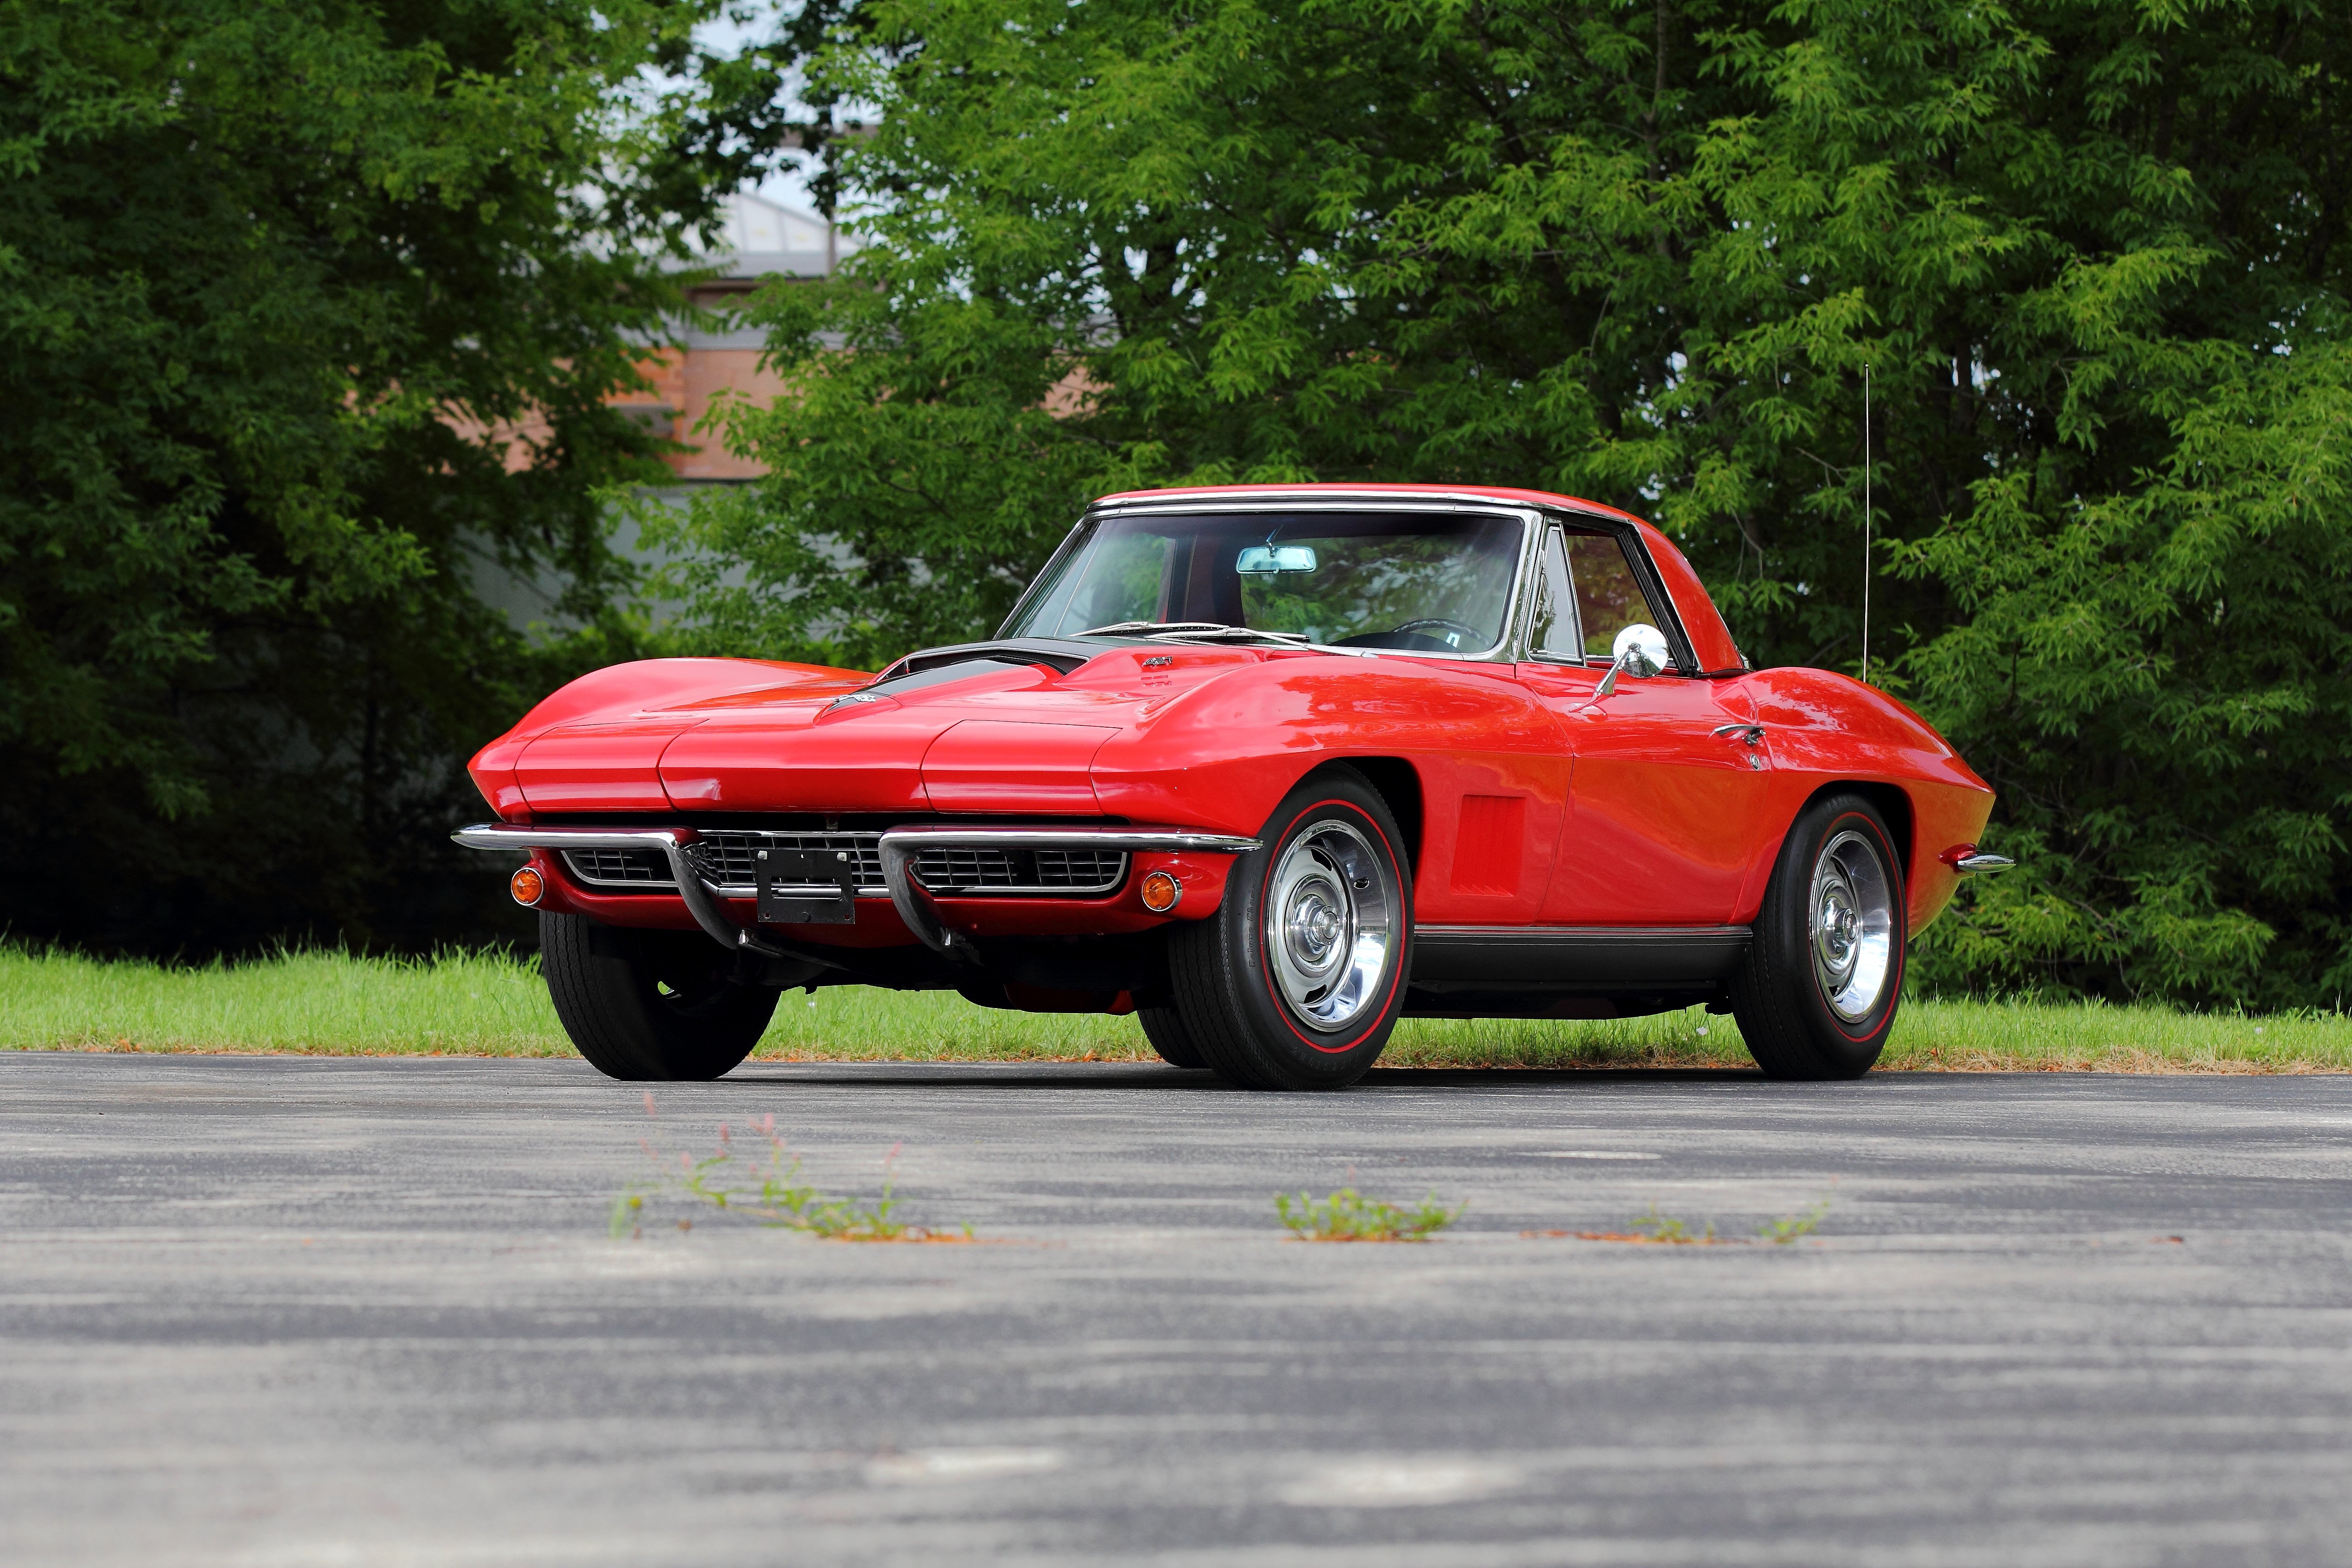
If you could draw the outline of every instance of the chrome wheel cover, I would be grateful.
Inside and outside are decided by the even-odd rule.
[[[1875,841],[1864,832],[1849,829],[1833,835],[1817,857],[1808,905],[1809,941],[1817,987],[1824,1001],[1839,1019],[1850,1024],[1864,1020],[1880,1005],[1894,973],[1895,920],[1894,879]]]
[[[1357,826],[1342,819],[1315,821],[1297,834],[1282,851],[1268,885],[1263,941],[1276,990],[1286,1008],[1302,1026],[1319,1033],[1339,1033],[1380,1004],[1385,973],[1398,940],[1399,900],[1385,862]]]

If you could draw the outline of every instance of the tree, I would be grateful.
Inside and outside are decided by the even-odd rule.
[[[708,80],[690,29],[715,4],[172,0],[5,1],[0,10],[0,921],[12,931],[110,946],[205,952],[301,932],[419,944],[482,932],[495,913],[495,879],[446,845],[450,822],[478,809],[458,764],[555,679],[635,646],[597,488],[656,473],[654,441],[605,405],[682,297],[661,265],[741,169],[740,132],[775,95],[755,67]],[[489,567],[557,584],[565,634],[528,641],[475,588]]]
[[[840,287],[772,289],[757,309],[795,390],[771,408],[736,408],[729,438],[773,467],[765,485],[706,503],[678,531],[708,553],[682,574],[709,643],[866,662],[987,630],[1090,494],[1135,484],[1303,478],[1511,482],[1589,495],[1652,516],[1700,565],[1754,662],[1858,664],[1864,567],[1861,405],[1865,366],[1877,388],[1872,676],[1920,703],[2003,792],[1993,840],[2024,855],[2019,873],[1969,892],[1916,966],[1927,983],[2336,1005],[2351,973],[2344,829],[2352,684],[2342,423],[2352,17],[2310,0],[1876,1],[1191,0],[1173,8],[1126,0],[867,0],[812,68],[842,97],[878,106],[881,130],[843,165],[870,241]]]

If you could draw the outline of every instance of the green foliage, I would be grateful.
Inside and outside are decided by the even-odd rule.
[[[800,1179],[802,1159],[787,1150],[770,1113],[751,1129],[764,1146],[764,1157],[739,1153],[729,1123],[719,1123],[716,1151],[699,1158],[682,1152],[673,1157],[646,1140],[640,1142],[651,1170],[616,1195],[608,1219],[612,1237],[640,1237],[648,1197],[668,1196],[751,1220],[767,1227],[796,1231],[823,1239],[860,1242],[971,1240],[970,1226],[952,1233],[910,1226],[895,1218],[895,1147],[886,1160],[882,1194],[870,1205],[847,1198],[829,1197]],[[656,1114],[650,1091],[644,1097],[648,1116]]]
[[[821,89],[883,112],[840,167],[871,243],[839,286],[772,288],[755,309],[793,390],[772,408],[739,407],[726,427],[774,477],[705,506],[680,531],[709,555],[686,574],[708,644],[866,663],[988,630],[1089,495],[1137,484],[1314,479],[1514,482],[1583,494],[1651,515],[1694,556],[1755,663],[1859,663],[1864,367],[1876,385],[1874,675],[1923,707],[2003,792],[1992,840],[2026,865],[1969,892],[1916,967],[1927,984],[2336,1007],[2351,975],[2345,764],[2352,752],[2352,537],[2347,537],[2345,225],[2352,208],[2352,14],[2318,1],[1580,0],[1191,0],[1177,8],[1129,0],[865,0],[809,63]]]
[[[1759,1231],[1759,1238],[1772,1245],[1792,1245],[1814,1233],[1831,1208],[1831,1200],[1825,1197],[1795,1215],[1778,1217],[1768,1221]]]
[[[457,764],[556,679],[635,647],[612,601],[627,581],[607,549],[596,487],[660,472],[650,440],[604,404],[681,297],[658,258],[709,210],[709,145],[733,110],[715,90],[646,89],[646,68],[690,58],[689,27],[711,3],[318,3],[314,0],[0,0],[0,924],[105,944],[214,950],[304,927],[422,942],[474,927],[464,876],[440,839],[467,794]],[[479,570],[550,583],[573,635],[532,646],[473,590]]]
[[[0,1049],[180,1051],[572,1057],[533,954],[450,951],[422,961],[332,952],[282,952],[257,962],[170,966],[0,943]],[[2352,1016],[2334,1012],[2248,1016],[2153,1007],[2020,1001],[1917,1000],[1906,1003],[1879,1070],[2340,1072],[2352,1069]],[[784,998],[756,1052],[761,1061],[1157,1061],[1132,1016],[1015,1013],[974,1005],[952,992],[908,993],[848,985]],[[1752,1065],[1732,1021],[1693,1010],[1610,1021],[1403,1019],[1381,1058],[1383,1067],[1444,1068],[1749,1068]]]
[[[1693,1230],[1688,1223],[1677,1217],[1661,1215],[1654,1205],[1632,1225],[1632,1233],[1658,1243],[1671,1245],[1711,1245],[1717,1241],[1715,1226],[1710,1220],[1701,1230]]]
[[[1418,1242],[1426,1240],[1461,1216],[1467,1204],[1446,1210],[1432,1194],[1412,1210],[1363,1196],[1351,1187],[1339,1189],[1320,1201],[1307,1194],[1276,1194],[1274,1200],[1281,1223],[1299,1239],[1329,1242]]]

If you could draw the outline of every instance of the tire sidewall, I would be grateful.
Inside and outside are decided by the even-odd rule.
[[[1412,948],[1412,874],[1393,817],[1376,792],[1353,773],[1334,771],[1312,777],[1285,799],[1263,829],[1261,847],[1243,858],[1228,883],[1222,914],[1229,963],[1237,982],[1233,1000],[1261,1050],[1274,1057],[1286,1077],[1307,1086],[1352,1082],[1382,1051],[1402,1011]],[[1361,831],[1381,859],[1399,919],[1377,1005],[1367,1009],[1347,1030],[1326,1035],[1299,1024],[1281,1000],[1267,952],[1267,909],[1274,872],[1293,840],[1308,825],[1337,818]]]
[[[1782,950],[1775,955],[1786,973],[1799,979],[1789,986],[1807,1033],[1824,1055],[1853,1072],[1866,1070],[1882,1051],[1898,1010],[1907,963],[1907,888],[1900,858],[1880,813],[1857,796],[1840,795],[1821,802],[1801,816],[1784,854],[1775,894],[1778,905],[1772,935]],[[1822,994],[1811,945],[1811,903],[1815,869],[1823,848],[1837,836],[1851,829],[1868,836],[1881,858],[1893,892],[1893,947],[1891,973],[1882,996],[1865,1018],[1851,1023],[1839,1016]]]

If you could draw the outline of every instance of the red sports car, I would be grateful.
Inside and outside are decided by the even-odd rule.
[[[1759,1064],[1778,1078],[1850,1078],[1875,1061],[1897,1010],[1907,937],[1938,915],[1962,876],[2008,864],[1976,848],[1992,794],[1932,728],[1897,700],[1843,676],[1809,668],[1749,670],[1699,580],[1669,540],[1631,514],[1570,498],[1509,489],[1318,485],[1136,491],[1095,502],[992,640],[909,654],[878,674],[748,659],[671,658],[614,666],[565,686],[473,759],[471,774],[500,821],[456,834],[468,847],[530,852],[512,890],[540,910],[544,970],[560,1019],[587,1060],[618,1079],[713,1079],[746,1058],[788,986],[947,987],[995,1008],[1134,1013],[1164,1058],[1261,1089],[1343,1087],[1374,1063],[1400,1016],[1603,1018],[1700,1005],[1734,1014]]]

